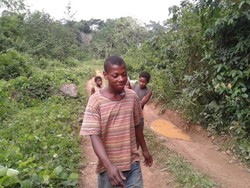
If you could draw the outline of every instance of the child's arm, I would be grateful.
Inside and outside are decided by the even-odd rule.
[[[120,186],[125,187],[124,182],[125,178],[122,173],[117,167],[112,164],[108,158],[108,157],[103,144],[99,135],[92,135],[90,136],[93,148],[98,158],[99,158],[106,169],[111,183],[114,186]]]
[[[142,108],[150,99],[152,95],[152,91],[151,90],[142,98],[141,103]]]

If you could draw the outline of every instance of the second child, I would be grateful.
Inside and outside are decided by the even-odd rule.
[[[96,76],[94,79],[96,85],[93,87],[92,87],[91,91],[91,95],[100,90],[103,88],[102,82],[102,78],[100,76]]]

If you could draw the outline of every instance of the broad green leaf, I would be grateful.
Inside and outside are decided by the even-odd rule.
[[[8,168],[6,167],[0,167],[0,177],[5,176],[7,172]]]
[[[45,184],[49,184],[49,175],[43,175],[43,181]]]
[[[77,173],[71,173],[69,177],[69,178],[73,180],[77,180],[79,176]]]
[[[30,158],[29,158],[25,161],[20,163],[19,166],[19,167],[23,167],[32,162],[35,160],[35,156],[34,156]]]
[[[11,168],[7,170],[7,176],[11,177],[16,176],[19,174],[19,171],[14,169],[11,169]]]
[[[244,98],[248,98],[248,94],[243,94],[242,97]]]
[[[25,180],[21,182],[20,181],[21,187],[22,188],[31,188],[32,186],[32,182],[29,180]]]
[[[242,88],[241,91],[243,92],[247,91],[247,88]]]
[[[51,174],[51,176],[55,176],[54,175],[58,176],[62,171],[63,170],[61,166],[57,166],[53,171]]]

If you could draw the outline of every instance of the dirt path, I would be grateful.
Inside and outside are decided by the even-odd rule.
[[[192,141],[186,141],[178,139],[169,138],[165,138],[167,147],[179,153],[197,169],[211,177],[212,180],[220,184],[224,188],[250,188],[250,173],[240,165],[233,160],[233,157],[225,152],[221,152],[217,146],[212,141],[211,137],[208,137],[207,132],[198,126],[193,126],[186,132],[190,137]],[[80,170],[80,180],[79,187],[84,188],[97,188],[97,177],[95,173],[95,169],[97,158],[92,148],[90,141],[88,137],[84,137],[81,142],[83,150],[86,155],[87,165]],[[155,163],[151,168],[147,168],[142,165],[142,169],[144,181],[144,188],[160,188],[175,187],[174,183],[171,183],[173,179],[167,171],[161,169]],[[160,113],[160,109],[151,104],[145,106],[144,110],[145,122],[145,126],[151,127],[153,121],[159,119],[163,119],[177,126],[182,130],[187,124],[178,113],[167,109],[164,114]],[[92,78],[87,84],[87,89],[89,92],[94,83]],[[97,75],[101,75],[98,71]]]
[[[237,161],[230,153],[220,151],[219,147],[214,144],[212,137],[208,137],[208,133],[199,126],[191,126],[189,130],[185,132],[191,137],[191,141],[187,141],[176,139],[166,138],[166,146],[171,149],[179,153],[197,169],[211,177],[211,179],[221,185],[221,187],[234,188],[250,188],[250,173],[241,164],[236,162]],[[145,119],[148,125],[151,125],[154,120],[159,119],[164,119],[183,129],[187,126],[187,123],[182,119],[178,113],[167,109],[165,113],[161,114],[159,109],[152,104],[145,106],[144,113],[146,114]]]

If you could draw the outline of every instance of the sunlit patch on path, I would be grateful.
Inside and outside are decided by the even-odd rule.
[[[191,141],[191,138],[180,129],[173,124],[168,121],[167,121],[163,119],[158,119],[154,121],[151,124],[152,129],[158,133],[166,137],[178,139],[189,141]]]

